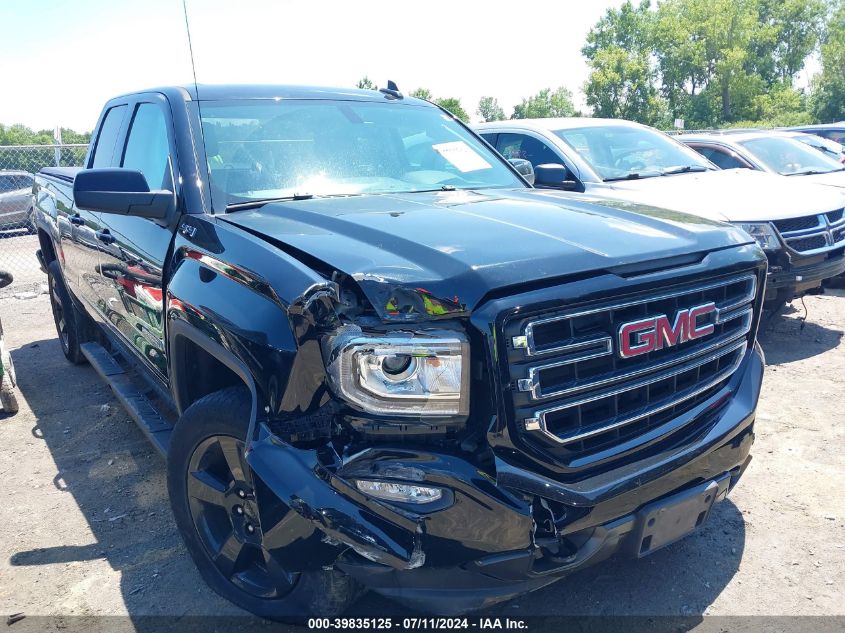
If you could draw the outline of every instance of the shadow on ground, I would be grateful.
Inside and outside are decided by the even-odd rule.
[[[758,339],[765,352],[767,365],[778,365],[803,360],[826,352],[838,346],[843,335],[841,330],[829,328],[813,321],[813,313],[806,311],[799,299],[787,306],[781,316],[775,318],[760,330]],[[830,294],[843,294],[842,291],[831,291]]]
[[[55,339],[46,339],[13,352],[19,376],[19,386],[38,423],[31,432],[47,444],[58,470],[52,485],[73,498],[88,522],[96,543],[88,545],[67,544],[56,547],[15,552],[10,561],[13,566],[31,566],[105,559],[120,575],[121,594],[130,618],[140,619],[152,615],[238,615],[243,613],[211,592],[201,580],[183,546],[171,518],[166,489],[164,464],[89,366],[73,367],[66,362]],[[744,518],[729,500],[715,507],[708,523],[690,537],[642,560],[613,559],[564,579],[537,592],[488,609],[485,614],[503,616],[654,614],[697,616],[714,601],[738,569],[745,543]],[[352,608],[350,615],[409,615],[408,610],[370,593]],[[39,520],[55,520],[61,525],[59,517],[33,517]]]

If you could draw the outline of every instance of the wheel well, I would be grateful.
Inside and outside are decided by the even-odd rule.
[[[56,260],[56,256],[54,247],[52,241],[45,231],[39,228],[38,233],[38,237],[45,264],[49,265],[52,261]]]
[[[176,382],[176,392],[177,406],[180,412],[186,410],[192,403],[209,394],[231,386],[244,384],[243,379],[230,369],[226,365],[195,342],[183,336],[178,336],[174,343],[174,361],[171,365],[178,374]]]

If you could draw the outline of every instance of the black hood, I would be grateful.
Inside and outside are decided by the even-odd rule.
[[[686,214],[619,201],[545,196],[533,190],[482,190],[323,198],[267,204],[257,210],[228,213],[223,219],[315,259],[354,278],[382,318],[416,318],[471,311],[490,291],[536,282],[714,250],[749,243],[747,235],[728,226]],[[400,309],[410,302],[419,305],[419,310]]]

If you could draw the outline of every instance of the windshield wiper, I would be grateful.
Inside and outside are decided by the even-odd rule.
[[[789,173],[783,175],[790,176],[794,176],[815,175],[831,173],[837,172],[845,170],[845,167],[840,169],[824,170],[809,169],[809,170],[800,171]]]
[[[648,173],[642,174],[638,172],[632,172],[622,176],[602,179],[605,182],[619,181],[626,180],[632,180],[651,177],[659,175],[657,172],[652,173]]]
[[[707,171],[709,168],[699,165],[684,165],[682,166],[670,167],[662,171],[662,175],[673,175],[682,173],[697,172]]]
[[[228,204],[225,208],[225,212],[230,212],[253,209],[259,208],[269,203],[296,200],[306,200],[314,198],[316,195],[309,193],[299,193],[288,196],[262,199],[251,200]]]

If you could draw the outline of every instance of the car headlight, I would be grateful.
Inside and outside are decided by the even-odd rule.
[[[780,248],[780,243],[776,234],[770,223],[736,223],[736,225],[747,233],[765,250],[775,250]]]
[[[464,416],[469,412],[469,346],[465,336],[456,332],[443,330],[410,333],[404,332],[390,333],[378,336],[365,334],[359,329],[350,327],[326,339],[323,348],[330,384],[340,397],[369,413],[407,417]]]

